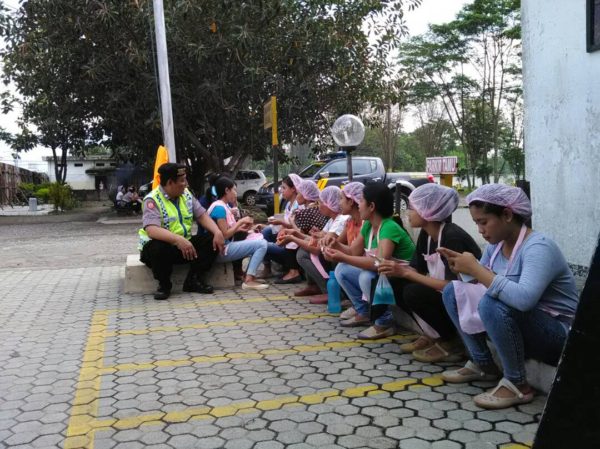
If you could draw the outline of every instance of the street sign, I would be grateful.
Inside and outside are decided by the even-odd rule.
[[[263,126],[265,130],[272,128],[271,99],[270,99],[264,104],[263,111],[264,113]]]
[[[426,158],[426,169],[427,173],[434,174],[456,174],[458,166],[458,156],[448,156],[446,157],[432,157]]]

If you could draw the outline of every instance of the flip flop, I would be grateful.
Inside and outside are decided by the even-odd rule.
[[[502,378],[496,387],[489,392],[480,394],[474,397],[474,403],[478,406],[485,409],[502,409],[514,406],[515,405],[530,403],[534,397],[533,389],[530,393],[523,393],[511,382],[507,378]],[[495,396],[495,394],[502,386],[514,393],[514,396],[503,398]]]

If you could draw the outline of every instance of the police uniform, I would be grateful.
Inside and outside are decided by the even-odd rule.
[[[217,256],[217,251],[213,249],[213,235],[208,232],[198,235],[192,236],[192,224],[206,211],[187,189],[177,198],[171,198],[160,185],[159,187],[153,190],[144,198],[143,207],[143,226],[139,231],[139,243],[138,248],[141,253],[140,260],[152,269],[154,277],[159,283],[159,291],[170,292],[172,285],[170,280],[174,264],[180,264],[191,263],[190,271],[184,283],[184,291],[196,291],[204,293],[212,292],[212,288],[201,281],[202,275],[208,271]],[[159,226],[173,233],[184,237],[191,241],[199,257],[190,262],[184,258],[179,248],[167,242],[150,238],[146,230],[149,225]]]

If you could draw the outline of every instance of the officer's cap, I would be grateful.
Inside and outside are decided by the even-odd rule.
[[[176,181],[178,177],[186,175],[186,169],[185,165],[174,163],[165,163],[160,166],[158,170],[160,177],[161,181],[161,185],[165,185],[170,180]]]

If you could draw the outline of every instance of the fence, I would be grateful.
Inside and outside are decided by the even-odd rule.
[[[45,174],[31,171],[13,166],[8,164],[0,163],[0,206],[11,205],[27,200],[19,196],[19,183],[30,183],[39,184],[48,181],[48,176]]]

